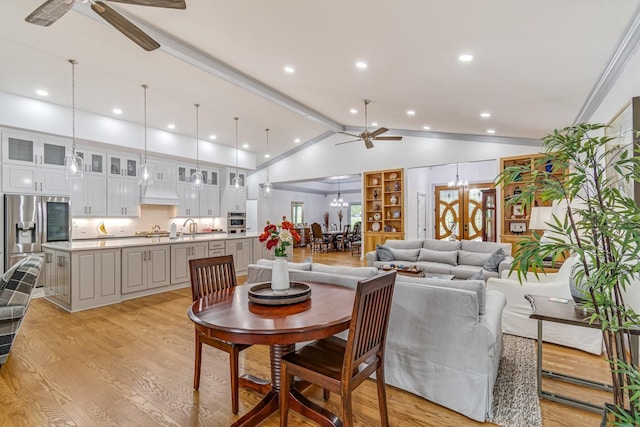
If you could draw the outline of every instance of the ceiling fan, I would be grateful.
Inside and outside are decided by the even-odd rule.
[[[147,51],[156,49],[161,46],[149,36],[119,13],[102,1],[92,0],[47,0],[27,17],[26,21],[30,23],[42,26],[49,26],[59,19],[70,10],[71,10],[76,3],[90,3],[93,10],[106,21],[134,42]],[[186,9],[186,5],[184,0],[109,0],[114,2],[145,6],[152,6],[165,8]]]
[[[367,116],[367,105],[372,101],[368,99],[364,99],[365,115],[365,127],[364,131],[357,135],[346,132],[339,132],[339,133],[358,138],[353,140],[338,143],[335,145],[340,145],[362,140],[364,142],[367,149],[373,148],[373,140],[393,140],[395,141],[402,140],[402,136],[378,136],[388,131],[388,128],[381,127],[372,132],[369,132],[367,126],[368,121]]]

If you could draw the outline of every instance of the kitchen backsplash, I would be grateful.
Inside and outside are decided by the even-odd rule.
[[[158,225],[162,231],[169,231],[172,223],[177,224],[177,232],[181,231],[183,223],[188,217],[176,217],[176,207],[172,206],[154,205],[140,205],[140,215],[136,218],[115,218],[111,217],[101,218],[72,218],[72,239],[83,239],[101,237],[105,236],[98,231],[99,224],[103,222],[108,236],[118,237],[133,236],[136,232],[145,231],[150,231],[153,226]],[[226,230],[226,218],[194,218],[195,222],[198,223],[198,230],[205,228],[209,228]]]

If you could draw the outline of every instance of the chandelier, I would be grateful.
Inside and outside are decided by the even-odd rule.
[[[348,207],[348,202],[344,201],[341,196],[340,189],[340,180],[338,180],[338,190],[337,197],[333,199],[334,200],[330,203],[330,207],[337,208],[339,208],[344,207],[344,208]]]
[[[458,164],[456,164],[456,177],[455,181],[449,181],[448,186],[450,188],[460,188],[467,187],[468,185],[468,181],[459,179],[459,171]]]

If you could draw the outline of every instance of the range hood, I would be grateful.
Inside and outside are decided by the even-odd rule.
[[[140,205],[170,205],[174,206],[178,205],[178,197],[176,189],[168,182],[157,181],[150,185],[141,187]]]

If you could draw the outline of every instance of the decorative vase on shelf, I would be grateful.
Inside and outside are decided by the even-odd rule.
[[[271,289],[276,293],[284,293],[290,288],[290,284],[288,272],[288,265],[286,256],[276,256],[275,261],[272,268]]]

